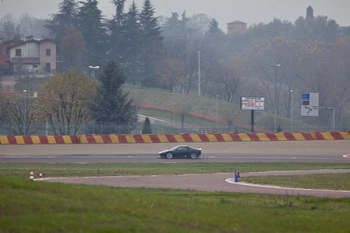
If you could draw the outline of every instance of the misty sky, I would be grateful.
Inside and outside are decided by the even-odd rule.
[[[350,26],[350,16],[349,12],[350,6],[350,0],[151,0],[155,8],[156,16],[163,16],[170,17],[172,12],[177,12],[180,14],[185,10],[188,17],[200,13],[204,13],[218,21],[221,28],[226,31],[226,23],[238,20],[248,23],[248,25],[257,24],[261,22],[267,23],[276,18],[293,22],[300,16],[305,16],[307,7],[311,5],[314,10],[314,15],[324,15],[335,20],[341,26]],[[51,14],[56,13],[58,9],[58,4],[63,0],[0,0],[0,18],[9,13],[17,17],[26,12],[30,15],[39,18],[46,18]],[[107,18],[111,18],[115,12],[114,7],[110,0],[99,0],[99,8]],[[144,0],[134,0],[140,9]],[[132,2],[132,0],[127,0],[126,11]]]

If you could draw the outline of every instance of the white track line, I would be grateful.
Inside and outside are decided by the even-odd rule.
[[[229,178],[225,180],[225,181],[232,184],[246,186],[264,188],[278,189],[287,190],[305,191],[314,191],[327,192],[344,193],[350,193],[350,191],[340,190],[329,190],[313,189],[295,188],[286,187],[278,186],[266,185],[252,184],[244,182],[235,182],[233,178]]]

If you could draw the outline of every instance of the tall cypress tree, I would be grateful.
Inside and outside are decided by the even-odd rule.
[[[113,0],[113,4],[115,5],[115,14],[111,20],[109,20],[107,26],[110,33],[109,40],[109,53],[111,58],[116,60],[117,62],[122,63],[122,55],[120,49],[123,47],[122,42],[122,35],[123,21],[125,17],[124,9],[125,1],[126,0]]]
[[[147,117],[146,118],[144,122],[143,128],[141,132],[141,134],[152,134],[152,131],[150,119]]]
[[[66,30],[71,27],[76,27],[77,25],[77,20],[78,8],[77,3],[73,0],[63,0],[59,5],[59,10],[57,14],[53,14],[51,19],[49,20],[48,21],[48,25],[46,26],[52,34],[56,39],[59,42],[64,35]]]
[[[125,124],[133,125],[137,120],[137,116],[136,109],[133,105],[133,100],[129,97],[129,93],[123,90],[123,85],[126,81],[126,77],[117,63],[112,59],[104,68],[102,73],[99,77],[99,83],[96,94],[94,98],[94,103],[90,106],[93,113],[93,117],[97,124],[109,124],[109,127],[104,129],[102,133],[116,133],[117,130],[112,127],[116,125]],[[132,128],[128,127],[128,128],[117,132],[126,133]]]
[[[134,2],[129,9],[128,13],[125,16],[122,33],[122,39],[123,45],[120,49],[123,55],[123,66],[130,82],[135,85],[140,84],[139,78],[140,74],[141,58],[140,53],[142,41],[142,32],[140,28],[139,17],[137,8]]]
[[[105,57],[106,39],[106,33],[105,26],[102,21],[103,17],[101,11],[97,8],[98,2],[95,0],[86,0],[86,2],[78,2],[83,5],[79,9],[78,20],[79,24],[78,29],[84,37],[86,43],[87,55],[87,59],[88,65],[94,65],[92,66],[101,65],[104,61]]]
[[[57,59],[63,61],[64,63],[66,62],[62,56],[61,45],[62,39],[65,35],[65,33],[69,28],[73,27],[77,27],[77,24],[78,6],[75,0],[63,0],[59,5],[59,9],[58,13],[52,15],[51,17],[52,18],[47,21],[48,23],[45,27],[49,30],[50,34],[55,38],[57,45]],[[62,63],[58,63],[57,71],[62,69],[61,64]]]
[[[155,12],[152,4],[150,0],[145,0],[142,10],[140,14],[140,26],[142,33],[142,46],[141,50],[142,62],[142,78],[141,82],[143,86],[152,86],[155,82],[155,78],[154,65],[157,57],[160,53],[162,46],[162,41],[163,39],[161,35],[161,29],[157,22],[157,18],[154,16]]]

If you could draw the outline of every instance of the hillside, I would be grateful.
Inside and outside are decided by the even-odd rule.
[[[168,122],[181,121],[180,113],[182,112],[193,113],[190,117],[188,113],[184,121],[198,127],[206,127],[208,126],[228,129],[227,128],[231,121],[233,130],[246,131],[250,127],[251,115],[250,111],[245,111],[241,110],[239,105],[226,102],[222,100],[205,97],[200,97],[193,95],[188,95],[176,93],[160,89],[153,89],[130,86],[125,87],[134,98],[134,102],[140,107],[141,105],[140,114],[161,119]],[[256,126],[263,125],[271,125],[273,120],[266,111],[255,111],[255,120]],[[147,108],[141,108],[146,105],[153,106],[158,106],[162,108],[168,108],[167,111],[158,110]],[[207,116],[204,118],[212,118],[212,120],[204,120],[203,117],[195,117],[197,114]],[[246,126],[246,129],[240,127],[241,125]],[[216,122],[216,117],[219,120]],[[176,112],[180,112],[177,115]]]

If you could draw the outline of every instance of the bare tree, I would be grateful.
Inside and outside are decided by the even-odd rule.
[[[235,94],[242,85],[243,82],[242,77],[244,69],[244,61],[242,57],[238,56],[232,56],[228,58],[226,62],[221,64],[221,73],[218,81],[223,84],[223,93],[225,94],[227,102],[228,102],[232,103],[234,99],[235,98],[233,98]],[[221,97],[225,98],[224,96]]]
[[[22,101],[16,101],[10,102],[8,110],[6,116],[5,125],[5,129],[12,135],[31,135],[35,133],[40,129],[40,125],[34,123],[38,123],[42,119],[35,116],[35,108],[32,101],[28,97],[24,97]]]
[[[67,72],[60,74],[49,80],[39,92],[38,101],[37,103],[40,107],[52,129],[56,135],[73,135],[77,133],[84,120],[88,119],[89,115],[89,111],[87,106],[91,99],[95,90],[96,83],[92,78],[74,70],[71,70]]]
[[[83,69],[84,61],[84,57],[86,53],[85,44],[84,39],[80,32],[77,31],[75,27],[71,27],[66,30],[65,36],[62,38],[61,45],[62,60],[63,68],[66,70],[73,68],[78,69]]]
[[[8,110],[10,103],[8,99],[2,96],[2,88],[0,84],[0,128],[3,125],[6,118],[6,116],[8,112]]]

